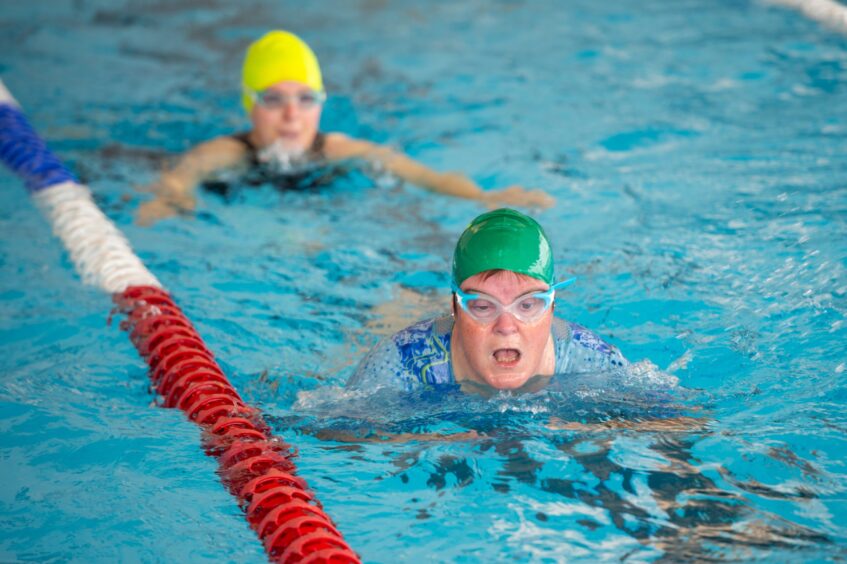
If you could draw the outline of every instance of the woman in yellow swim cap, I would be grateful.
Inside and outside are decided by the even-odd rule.
[[[152,188],[158,197],[139,206],[137,221],[144,225],[195,207],[194,191],[197,185],[221,170],[242,167],[263,167],[284,174],[294,172],[304,163],[331,162],[362,159],[390,172],[403,180],[434,192],[488,203],[533,207],[549,207],[554,200],[542,191],[513,186],[502,190],[485,191],[464,175],[452,172],[444,173],[433,170],[405,155],[383,146],[337,133],[321,133],[318,128],[326,95],[317,56],[304,41],[290,32],[275,30],[267,33],[248,47],[242,73],[242,102],[253,127],[246,132],[218,137],[197,146],[185,154],[174,168],[164,172]]]

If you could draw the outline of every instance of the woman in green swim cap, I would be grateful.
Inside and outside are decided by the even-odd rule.
[[[551,244],[541,226],[532,218],[511,209],[500,209],[477,216],[460,237],[453,254],[451,315],[422,321],[407,328],[380,343],[369,353],[348,383],[353,388],[373,388],[388,385],[410,390],[418,387],[458,384],[465,389],[526,390],[543,386],[553,374],[612,371],[625,367],[628,363],[618,350],[584,327],[553,316],[556,291],[573,282],[573,278],[555,284]]]
[[[157,198],[139,206],[137,222],[145,224],[195,207],[194,191],[197,185],[221,170],[256,167],[284,175],[296,175],[305,163],[333,162],[362,159],[392,173],[403,180],[434,192],[488,203],[548,208],[554,200],[542,191],[513,186],[499,191],[485,191],[463,174],[437,172],[403,154],[386,147],[338,133],[322,133],[317,129],[326,95],[317,58],[308,45],[292,33],[277,30],[268,33],[250,45],[245,58],[242,75],[242,102],[251,122],[251,130],[239,134],[221,136],[201,144],[184,155],[175,167],[165,172],[151,188]]]

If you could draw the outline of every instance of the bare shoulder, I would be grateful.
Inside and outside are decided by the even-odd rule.
[[[234,166],[240,163],[246,156],[248,152],[245,145],[230,136],[220,136],[210,140],[200,143],[187,152],[182,159],[183,163],[192,167],[196,167],[201,171],[206,172],[219,168]]]
[[[222,135],[196,145],[190,152],[229,154],[244,154],[247,150],[245,144],[228,135]]]
[[[350,158],[361,157],[374,149],[375,145],[372,143],[351,137],[342,133],[333,132],[325,134],[324,152],[327,158],[331,160],[341,160]]]

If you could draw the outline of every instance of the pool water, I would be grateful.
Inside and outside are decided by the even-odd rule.
[[[366,561],[840,561],[847,558],[847,385],[847,224],[847,38],[793,11],[754,1],[536,2],[282,2],[101,1],[10,3],[0,19],[0,74],[39,132],[93,190],[99,203],[196,325],[234,384],[299,451],[298,466],[348,540]],[[592,428],[556,430],[551,418],[573,421],[640,420],[655,415],[649,394],[578,384],[540,396],[479,398],[453,395],[368,399],[341,389],[361,357],[381,337],[417,319],[446,311],[448,261],[457,235],[482,207],[352,172],[321,192],[280,193],[268,187],[239,191],[231,201],[202,192],[197,215],[139,228],[132,220],[144,186],[177,154],[201,140],[247,127],[239,105],[238,76],[244,45],[273,25],[300,33],[320,56],[329,93],[322,128],[390,144],[441,170],[462,170],[488,189],[517,184],[546,189],[558,205],[537,215],[553,240],[559,275],[580,277],[558,302],[556,314],[597,330],[632,360],[652,362],[645,383],[657,388],[677,377],[681,389],[665,389],[679,409],[702,420],[691,430],[656,431]],[[0,446],[0,561],[266,561],[263,549],[202,451],[197,428],[178,411],[156,408],[142,362],[117,324],[108,325],[109,297],[80,283],[67,256],[15,177],[0,171]],[[459,434],[455,440],[347,443],[332,439],[334,430]]]

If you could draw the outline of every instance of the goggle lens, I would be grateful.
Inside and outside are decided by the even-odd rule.
[[[525,323],[532,323],[540,319],[550,308],[554,302],[556,290],[564,287],[574,282],[576,278],[572,278],[552,286],[548,290],[528,294],[520,297],[506,307],[495,298],[481,293],[473,294],[468,294],[464,292],[455,285],[453,287],[459,305],[472,318],[481,323],[490,323],[494,321],[504,312],[510,313],[519,320]]]
[[[488,322],[495,320],[504,311],[508,311],[523,321],[532,321],[536,320],[544,314],[553,300],[547,300],[533,295],[528,297],[520,298],[510,306],[505,307],[494,299],[482,298],[477,297],[466,301],[464,309],[474,318],[479,321]]]
[[[316,91],[305,91],[294,94],[290,94],[279,92],[272,90],[266,90],[261,92],[249,91],[250,95],[256,103],[268,109],[279,109],[283,108],[290,102],[302,109],[311,109],[323,104],[326,98],[325,93]]]

